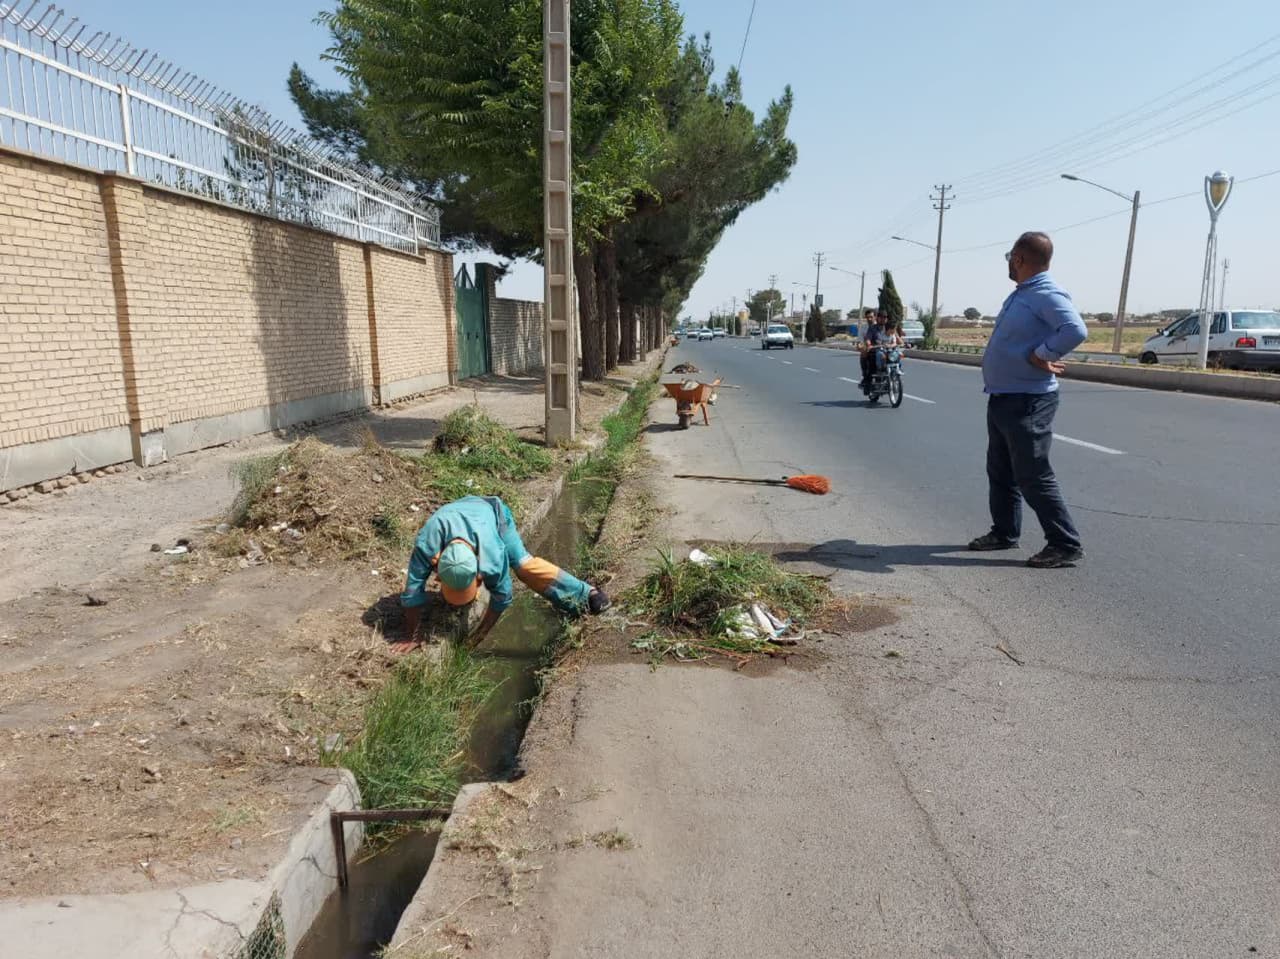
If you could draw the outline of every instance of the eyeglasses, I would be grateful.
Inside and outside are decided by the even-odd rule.
[[[1007,263],[1010,262],[1015,255],[1018,255],[1016,251],[1009,251],[1004,254],[1004,257]]]

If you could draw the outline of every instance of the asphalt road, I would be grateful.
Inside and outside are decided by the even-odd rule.
[[[666,365],[686,358],[741,389],[722,389],[712,426],[677,432],[658,419],[650,444],[668,470],[763,476],[815,471],[831,477],[836,492],[822,499],[791,491],[673,481],[671,497],[689,527],[730,539],[802,543],[787,555],[833,572],[837,588],[904,598],[904,620],[889,639],[901,656],[837,655],[820,680],[828,693],[876,732],[935,855],[920,862],[960,885],[963,914],[991,956],[1280,956],[1280,443],[1280,408],[1266,404],[1064,382],[1053,460],[1089,554],[1079,568],[1036,572],[1022,563],[1042,542],[1033,514],[1026,514],[1021,552],[971,555],[962,545],[987,529],[984,404],[980,370],[908,360],[904,406],[868,408],[856,387],[857,355],[816,348],[764,352],[753,339],[681,344]],[[896,955],[972,954],[905,938]],[[850,772],[833,753],[832,768],[807,771],[815,783]],[[858,954],[858,930],[847,930],[849,953]],[[867,954],[896,954],[882,939]],[[875,820],[847,827],[877,830]]]

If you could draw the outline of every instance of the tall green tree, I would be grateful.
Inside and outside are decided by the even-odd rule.
[[[748,304],[751,322],[758,324],[763,324],[770,320],[780,320],[786,314],[786,301],[782,294],[779,290],[773,288],[759,291],[754,294]]]
[[[722,84],[715,82],[709,36],[688,39],[663,100],[668,127],[668,150],[655,176],[656,195],[637,205],[634,215],[618,229],[619,262],[625,265],[619,278],[619,296],[623,318],[623,359],[630,359],[627,316],[646,316],[640,345],[652,344],[663,332],[663,316],[675,315],[704,270],[707,259],[725,231],[744,210],[784,182],[796,160],[796,148],[786,135],[793,99],[789,88],[767,107],[760,121],[742,102],[741,81],[736,69],[730,69]]]
[[[893,327],[900,330],[905,316],[904,306],[896,288],[891,272],[887,269],[882,271],[882,284],[878,292],[878,311],[884,311]]]
[[[377,157],[453,187],[477,223],[535,247],[542,228],[542,1],[533,0],[340,0],[337,10],[324,16],[334,40],[330,55],[358,92],[363,112],[357,117],[343,117],[344,100],[315,104],[313,113],[330,109],[336,122],[359,120],[366,142],[376,129]],[[660,97],[677,60],[682,21],[671,0],[578,0],[571,11],[573,111],[575,270],[579,286],[584,378],[601,378],[605,368],[605,341],[597,279],[597,246],[606,239],[608,227],[625,219],[640,198],[654,193],[651,177],[664,152],[666,130]]]

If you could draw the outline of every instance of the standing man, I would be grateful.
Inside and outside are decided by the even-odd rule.
[[[577,615],[587,611],[596,616],[611,605],[606,594],[547,561],[530,555],[523,543],[509,507],[498,497],[468,496],[442,506],[428,519],[416,538],[400,603],[405,611],[405,643],[397,644],[406,649],[416,644],[422,606],[427,603],[426,580],[434,573],[439,579],[443,600],[454,606],[466,606],[475,599],[481,582],[489,592],[489,604],[481,621],[467,641],[468,649],[480,644],[513,600],[512,573],[564,614]]]
[[[1020,236],[1006,256],[1009,279],[1018,284],[1003,305],[983,358],[984,391],[989,395],[987,414],[988,437],[987,466],[992,529],[969,544],[971,551],[1016,549],[1021,532],[1021,502],[1024,498],[1038,518],[1047,540],[1046,546],[1027,561],[1034,568],[1054,568],[1072,565],[1084,557],[1084,550],[1049,461],[1053,422],[1059,402],[1057,375],[1066,369],[1061,359],[1086,339],[1088,331],[1066,292],[1058,287],[1047,272],[1054,250],[1048,234],[1028,231]]]

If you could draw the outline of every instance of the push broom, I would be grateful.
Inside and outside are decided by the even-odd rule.
[[[814,474],[797,475],[778,479],[765,479],[697,474],[675,474],[673,478],[681,478],[775,486],[783,486],[817,495],[825,495],[830,491],[831,485],[827,477]]]

